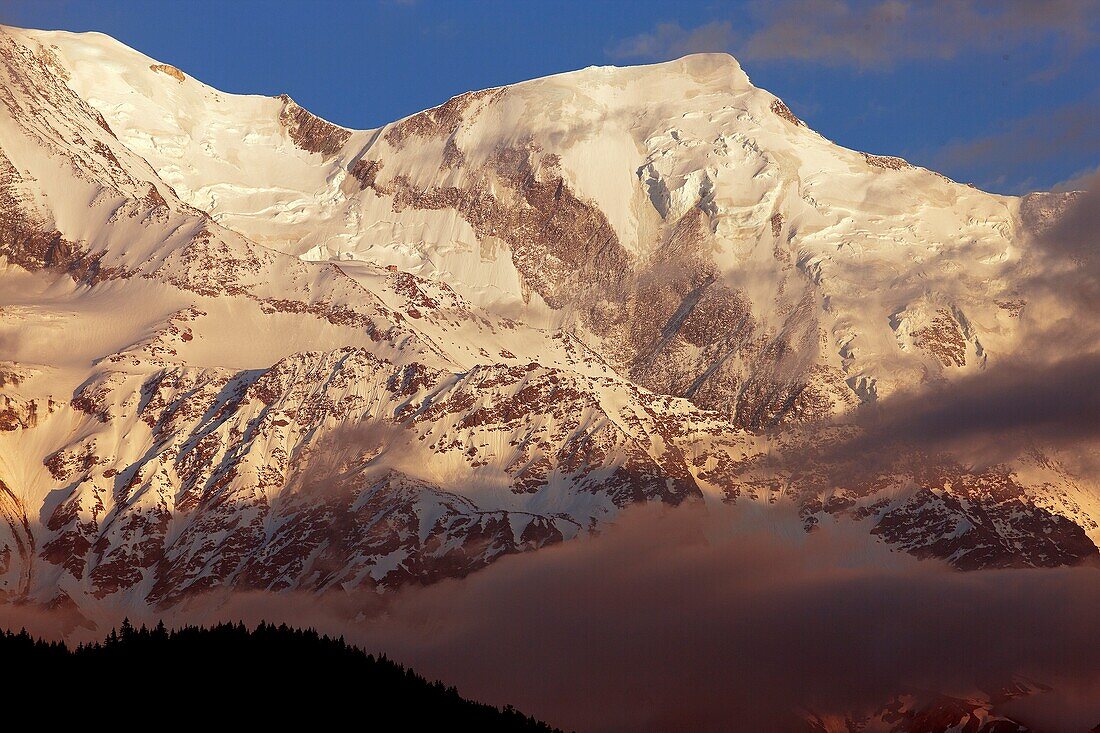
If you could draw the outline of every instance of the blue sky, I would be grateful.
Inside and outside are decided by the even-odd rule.
[[[243,93],[288,94],[316,114],[349,127],[372,127],[434,105],[458,93],[591,65],[647,63],[697,51],[728,51],[736,55],[755,83],[779,95],[818,131],[844,145],[871,152],[898,155],[991,190],[1010,193],[1068,185],[1100,167],[1100,0],[793,0],[725,2],[710,0],[557,1],[363,0],[359,2],[145,1],[0,0],[0,21],[18,26],[105,32],[220,89]]]

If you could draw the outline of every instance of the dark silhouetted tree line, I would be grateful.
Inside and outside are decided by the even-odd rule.
[[[429,680],[383,656],[375,656],[318,631],[263,623],[251,631],[243,623],[169,629],[162,625],[136,628],[127,620],[102,642],[74,647],[34,638],[25,631],[0,633],[0,685],[8,710],[41,711],[43,721],[80,720],[88,724],[108,714],[110,720],[182,725],[201,723],[221,729],[227,721],[238,725],[281,724],[284,728],[316,730],[338,720],[341,728],[372,731],[413,731],[432,730],[561,733],[553,728],[508,706],[503,709],[463,699],[455,688]]]

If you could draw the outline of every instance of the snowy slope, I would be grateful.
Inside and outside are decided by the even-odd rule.
[[[171,604],[198,593],[226,588],[315,589],[378,587],[466,574],[502,555],[570,539],[636,501],[754,501],[795,505],[809,528],[829,521],[858,521],[900,550],[947,559],[958,567],[1071,564],[1096,555],[1100,501],[1094,484],[1043,452],[979,471],[946,456],[898,456],[883,474],[834,486],[827,468],[777,471],[767,456],[775,444],[808,439],[798,426],[853,411],[896,390],[978,372],[1017,349],[1032,304],[1015,199],[985,194],[899,160],[841,149],[808,128],[724,55],[701,55],[647,67],[589,69],[462,96],[378,130],[354,132],[320,120],[287,99],[225,94],[101,35],[3,29],[0,33],[0,259],[0,591],[9,597],[95,609],[147,603]]]
[[[665,64],[627,69],[597,67],[456,98],[439,108],[373,131],[353,132],[333,127],[314,154],[296,145],[284,121],[286,100],[222,94],[193,79],[171,80],[149,59],[105,37],[39,33],[38,42],[55,45],[74,87],[185,200],[254,240],[314,260],[335,259],[387,264],[446,281],[478,305],[545,319],[542,303],[569,304],[596,335],[643,384],[685,394],[694,389],[709,406],[733,412],[722,371],[707,372],[730,352],[688,335],[678,344],[659,344],[650,327],[623,334],[611,321],[644,317],[632,303],[627,314],[602,312],[600,299],[609,295],[644,298],[647,279],[673,279],[660,319],[676,313],[684,295],[704,281],[723,314],[745,308],[753,316],[754,335],[820,350],[815,364],[848,385],[837,389],[807,374],[808,364],[784,365],[834,410],[947,371],[966,372],[1013,348],[1014,314],[997,304],[1020,300],[1011,275],[1021,255],[1013,237],[1015,200],[986,194],[893,158],[866,155],[835,146],[798,121],[776,97],[754,87],[733,58],[701,54]],[[516,198],[508,178],[531,175],[560,178],[579,201],[599,211],[599,218],[576,236],[598,236],[606,222],[605,266],[619,269],[590,302],[575,303],[589,276],[571,284],[540,277],[546,255],[569,262],[569,252],[546,251],[490,230],[509,215],[480,203],[443,206],[444,196]],[[692,261],[680,261],[671,277],[666,249],[687,247]],[[682,373],[664,383],[655,373],[671,368]],[[760,370],[749,362],[730,382]]]

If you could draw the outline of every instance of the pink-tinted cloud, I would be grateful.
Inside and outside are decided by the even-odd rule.
[[[886,68],[898,61],[953,58],[966,52],[1005,53],[1023,43],[1055,41],[1058,53],[1067,58],[1095,44],[1100,36],[1100,5],[1088,0],[931,0],[916,2],[908,0],[779,0],[771,2],[752,2],[737,16],[687,28],[675,23],[660,23],[651,31],[620,40],[607,49],[612,58],[661,60],[696,51],[728,51],[742,60],[793,60],[838,65],[850,65],[869,70]]]
[[[1035,189],[1030,183],[1030,173],[1049,161],[1058,160],[1071,155],[1082,161],[1100,161],[1100,93],[1092,92],[1076,103],[1040,112],[1012,121],[989,133],[969,140],[957,140],[944,146],[930,157],[932,167],[940,169],[969,171],[980,187],[1023,194]],[[1087,177],[1081,176],[1073,183],[1073,189],[1088,186]],[[1009,181],[1020,181],[1010,187]]]
[[[1006,709],[1039,731],[1075,731],[1082,720],[1100,722],[1100,638],[1095,632],[1095,609],[1100,607],[1100,567],[958,573],[941,564],[890,552],[858,524],[843,522],[805,535],[795,514],[776,507],[705,507],[699,504],[675,508],[648,506],[628,510],[617,523],[598,536],[504,559],[466,579],[404,589],[387,595],[333,593],[328,595],[246,593],[196,598],[167,617],[172,624],[233,620],[285,622],[340,634],[370,651],[382,651],[426,675],[458,686],[462,694],[498,705],[511,704],[557,725],[589,733],[757,730],[797,730],[803,713],[865,713],[879,709],[898,693],[970,695],[980,688],[990,692],[1020,677],[1051,685],[1054,691]],[[50,613],[6,608],[0,619],[7,626],[31,623],[31,630],[50,637],[67,632]]]
[[[726,52],[732,48],[736,39],[731,23],[727,21],[717,21],[688,29],[683,28],[680,24],[669,22],[658,23],[653,30],[623,39],[608,47],[607,54],[614,59],[637,59],[652,60],[674,58],[693,53]]]
[[[1094,609],[1100,606],[1100,568],[957,573],[940,564],[891,553],[859,526],[842,524],[804,535],[796,518],[784,510],[694,506],[677,508],[643,507],[628,511],[616,525],[599,536],[503,560],[463,580],[401,590],[383,599],[339,594],[322,599],[289,595],[241,594],[202,619],[286,620],[344,634],[369,650],[381,650],[427,674],[457,685],[464,694],[496,704],[510,703],[558,725],[587,732],[792,730],[803,711],[832,712],[875,709],[901,691],[930,690],[959,695],[999,686],[1019,674],[1067,690],[1056,710],[1037,704],[1019,711],[1042,730],[1060,730],[1058,720],[1100,717],[1100,703],[1083,698],[1080,689],[1100,689],[1100,638],[1095,633]]]

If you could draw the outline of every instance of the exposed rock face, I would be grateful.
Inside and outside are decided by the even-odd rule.
[[[470,572],[500,555],[563,540],[620,506],[650,498],[673,503],[702,496],[678,443],[681,416],[669,416],[663,399],[633,390],[611,400],[631,406],[605,415],[609,384],[537,365],[478,367],[460,378],[416,364],[398,368],[361,349],[344,348],[334,352],[295,354],[261,373],[171,367],[140,381],[117,371],[81,388],[81,410],[127,426],[128,439],[112,445],[100,434],[53,453],[45,463],[64,496],[46,522],[54,537],[44,548],[43,558],[87,582],[97,598],[144,585],[152,602],[168,602],[221,585],[275,589],[418,582]],[[536,494],[553,484],[563,495],[556,510],[548,513],[482,508],[465,497],[403,471],[420,472],[432,462],[507,480],[515,494]],[[141,459],[133,461],[135,435],[148,435]],[[638,434],[663,435],[663,451]]]
[[[302,108],[286,95],[282,95],[278,98],[283,102],[283,108],[280,114],[280,120],[285,126],[291,138],[298,147],[308,152],[317,153],[327,157],[333,155],[342,148],[350,136],[350,131],[339,127],[317,117]]]
[[[153,64],[149,66],[151,70],[165,74],[181,82],[185,81],[185,76],[182,71],[172,65],[164,64]]]
[[[913,166],[902,158],[891,156],[882,156],[863,153],[864,158],[868,164],[874,167],[892,170],[902,170]]]
[[[785,103],[777,99],[771,103],[771,110],[780,117],[797,126],[803,126],[806,124],[794,114]]]
[[[839,473],[834,465],[775,463],[775,446],[809,455],[829,434],[817,427],[899,390],[975,372],[1011,351],[1031,298],[1019,274],[1016,206],[1030,225],[1057,219],[1055,200],[994,198],[893,159],[845,151],[816,136],[777,99],[753,87],[732,59],[707,55],[644,69],[594,70],[466,95],[377,131],[353,132],[318,119],[287,98],[241,98],[162,78],[169,71],[106,39],[0,30],[0,283],[0,434],[0,592],[6,598],[77,605],[177,604],[207,591],[380,589],[465,575],[504,555],[570,540],[638,502],[747,501],[792,506],[809,532],[826,521],[858,521],[891,547],[965,568],[1070,565],[1094,557],[1100,507],[1093,486],[1048,451],[980,470],[901,445],[884,468]],[[172,105],[190,104],[187,130],[168,113],[167,82]],[[81,73],[106,56],[118,75]],[[129,75],[152,75],[159,84],[130,85]],[[134,109],[128,118],[112,106],[123,97]]]
[[[30,591],[30,572],[36,553],[34,535],[27,517],[26,509],[21,500],[4,482],[0,480],[0,519],[4,520],[0,527],[0,601],[6,602],[26,599]]]
[[[805,351],[820,348],[815,309],[809,293],[792,310],[779,333],[762,333],[751,304],[742,294],[721,282],[721,272],[712,260],[711,221],[705,207],[692,207],[669,225],[667,242],[644,261],[631,256],[598,206],[577,196],[562,174],[560,158],[529,142],[526,146],[498,149],[468,185],[420,189],[402,174],[379,182],[380,161],[357,161],[352,171],[363,187],[393,198],[393,211],[453,209],[466,220],[482,240],[496,238],[508,244],[513,264],[526,285],[552,308],[573,310],[617,365],[646,388],[690,398],[699,405],[726,413],[740,427],[763,429],[787,422],[817,419],[856,403],[840,372],[823,365],[801,375],[791,361],[806,361]],[[450,103],[425,115],[447,121],[402,126],[398,141],[410,136],[449,135],[446,150],[456,150],[453,135],[471,99],[463,98],[461,106]],[[507,193],[503,199],[492,191],[502,185]],[[781,214],[772,216],[773,230]]]
[[[501,92],[499,90],[491,89],[475,92],[471,92],[454,97],[442,105],[411,116],[390,126],[385,133],[385,140],[395,148],[400,149],[412,138],[440,138],[449,139],[459,128],[469,113],[477,111],[470,109],[478,102],[490,100]]]
[[[1074,192],[1054,193],[1040,192],[1027,194],[1020,200],[1020,217],[1022,222],[1029,230],[1041,234],[1047,230],[1052,224],[1056,223],[1069,206],[1081,196],[1081,191]]]
[[[629,258],[603,214],[595,207],[578,199],[560,176],[555,157],[541,157],[537,147],[503,149],[492,159],[487,173],[506,186],[514,200],[502,203],[492,192],[492,179],[487,176],[480,185],[464,188],[455,187],[419,189],[405,177],[397,177],[388,185],[373,183],[375,190],[393,196],[393,209],[398,212],[408,208],[419,210],[455,209],[482,238],[499,237],[510,246],[513,263],[527,285],[552,307],[560,308],[584,299],[589,292],[598,297],[622,292],[621,279],[630,267]]]
[[[862,716],[831,716],[812,713],[806,716],[807,730],[816,733],[860,733],[864,731],[888,731],[892,733],[943,733],[947,731],[966,731],[970,733],[1026,733],[1033,729],[1008,715],[997,712],[998,708],[1005,703],[1017,698],[1050,691],[1046,686],[1020,681],[992,693],[982,692],[966,697],[953,697],[920,690],[897,697],[879,709]]]

